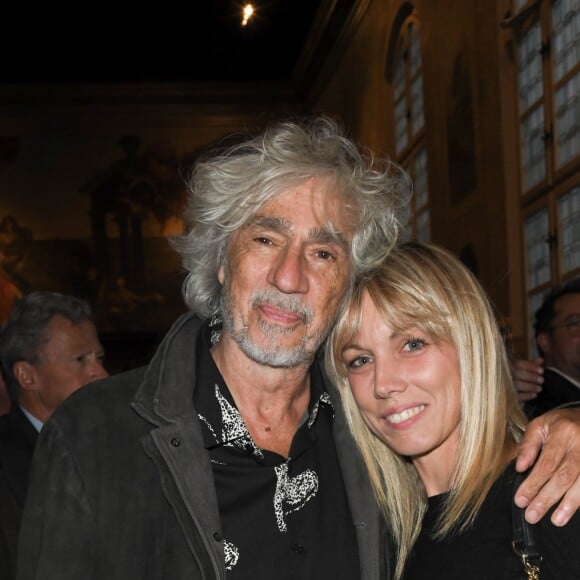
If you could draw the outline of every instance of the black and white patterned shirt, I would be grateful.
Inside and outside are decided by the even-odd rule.
[[[311,397],[307,415],[294,436],[288,459],[256,446],[210,353],[210,348],[219,338],[219,321],[213,321],[207,328],[197,352],[199,362],[196,380],[195,405],[202,423],[205,446],[210,452],[222,526],[228,580],[301,580],[318,579],[355,580],[360,577],[357,542],[332,435],[333,409],[325,388],[320,369],[316,363],[311,369]]]

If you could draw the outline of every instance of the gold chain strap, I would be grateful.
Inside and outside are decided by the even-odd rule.
[[[520,558],[524,567],[525,573],[528,580],[540,580],[540,570],[539,566],[532,564],[528,559],[528,555],[523,551],[519,551],[516,547],[515,542],[512,543],[515,552]]]

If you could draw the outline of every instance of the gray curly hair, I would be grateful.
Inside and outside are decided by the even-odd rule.
[[[173,239],[172,244],[180,254],[187,274],[183,287],[184,299],[189,308],[201,317],[211,317],[219,312],[221,286],[216,273],[224,262],[229,236],[249,222],[263,205],[288,188],[314,177],[331,177],[346,209],[354,210],[356,221],[351,249],[353,280],[377,266],[396,243],[405,221],[411,189],[410,180],[401,168],[386,159],[377,159],[350,140],[336,121],[323,114],[308,118],[279,121],[268,126],[264,132],[238,143],[216,149],[197,161],[188,180],[188,205],[185,213],[186,233]]]

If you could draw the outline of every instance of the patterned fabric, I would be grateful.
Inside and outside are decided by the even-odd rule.
[[[238,409],[210,354],[211,347],[219,341],[220,321],[214,318],[208,326],[205,338],[198,351],[199,360],[195,406],[202,424],[205,446],[210,452],[223,529],[227,579],[270,578],[272,561],[277,561],[277,569],[288,569],[288,578],[322,577],[328,560],[319,555],[336,553],[337,546],[348,546],[337,565],[338,578],[353,578],[358,576],[358,558],[354,531],[340,522],[350,521],[339,468],[331,443],[334,412],[317,365],[311,371],[311,400],[308,410],[293,440],[288,458],[258,447],[252,438]],[[337,528],[330,534],[321,535],[317,530]],[[328,486],[322,486],[321,481],[328,482]]]

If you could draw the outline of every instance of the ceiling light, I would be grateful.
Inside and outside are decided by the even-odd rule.
[[[253,5],[249,3],[243,6],[242,13],[242,23],[241,21],[242,26],[246,26],[249,21],[255,13],[255,9]]]

